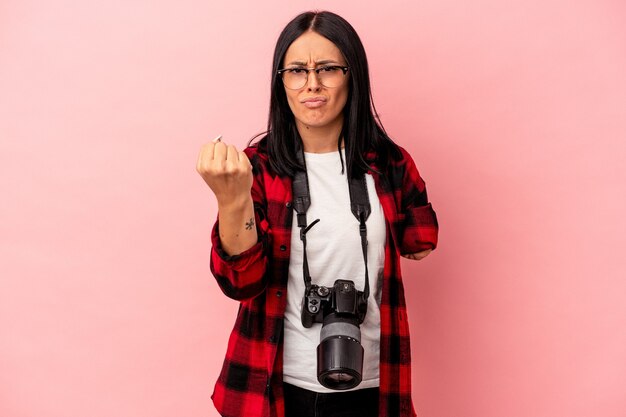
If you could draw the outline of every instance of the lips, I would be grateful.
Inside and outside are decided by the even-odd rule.
[[[319,96],[315,96],[317,97],[310,97],[305,99],[301,101],[307,108],[317,108],[322,106],[326,104],[327,99],[325,97]]]

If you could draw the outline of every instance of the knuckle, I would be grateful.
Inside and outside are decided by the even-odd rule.
[[[230,176],[235,176],[237,173],[237,168],[231,164],[228,164],[225,168],[225,172]]]
[[[225,164],[223,160],[216,160],[212,165],[212,169],[214,173],[219,174],[223,173],[225,169]]]

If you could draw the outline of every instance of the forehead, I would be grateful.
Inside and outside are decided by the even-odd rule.
[[[284,60],[284,65],[288,65],[296,62],[309,64],[313,64],[322,61],[333,61],[344,64],[345,62],[341,52],[334,43],[317,33],[312,31],[307,31],[295,40],[289,47],[286,52]]]

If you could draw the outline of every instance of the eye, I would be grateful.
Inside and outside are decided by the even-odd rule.
[[[301,68],[292,68],[287,70],[287,72],[289,72],[293,74],[301,74],[305,72],[305,69]]]
[[[335,71],[340,67],[334,66],[324,66],[317,69],[318,73],[321,72],[331,72]]]

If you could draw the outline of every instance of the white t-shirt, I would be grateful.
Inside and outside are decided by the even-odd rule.
[[[321,154],[305,153],[311,204],[307,212],[307,223],[311,224],[316,218],[321,220],[307,232],[307,259],[313,284],[332,287],[336,279],[353,280],[357,290],[364,291],[365,269],[358,221],[351,211],[347,175],[341,173],[341,162],[337,151]],[[301,321],[301,307],[305,288],[303,274],[303,247],[294,211],[292,230],[287,299],[284,324],[283,379],[286,383],[317,392],[338,392],[322,386],[317,379],[317,347],[320,342],[321,323],[316,323],[310,328],[303,328]],[[371,213],[367,221],[368,265],[370,293],[365,321],[360,325],[362,345],[364,349],[363,380],[355,389],[379,387],[380,300],[385,251],[386,229],[383,211],[376,192],[373,178],[368,174],[366,180]]]

